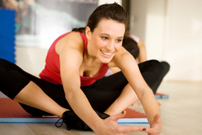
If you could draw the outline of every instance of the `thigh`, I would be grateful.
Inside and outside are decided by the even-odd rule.
[[[119,72],[117,73],[107,77],[103,77],[102,79],[96,81],[93,85],[81,88],[84,92],[88,99],[94,109],[98,111],[103,112],[118,98],[121,93],[123,89],[128,83],[125,77],[122,72]]]
[[[1,88],[0,89],[4,94],[12,99],[29,83],[29,79],[23,75],[23,71],[16,65],[8,61],[1,59],[0,60],[0,84]]]
[[[152,89],[153,93],[156,93],[156,91],[162,79],[163,70],[164,70],[163,66],[162,65],[159,61],[155,60],[150,60],[139,64],[139,68],[142,75],[145,81],[149,86]]]
[[[163,61],[161,62],[160,62],[164,69],[163,72],[163,76],[165,76],[168,72],[170,70],[170,66],[168,62],[164,61]]]
[[[64,90],[62,85],[58,84],[54,84],[46,81],[42,79],[36,77],[28,73],[26,73],[26,77],[28,78],[39,86],[45,94],[55,101],[56,103],[65,108],[70,109],[71,109],[65,97],[65,95]],[[27,106],[26,108],[28,108]]]

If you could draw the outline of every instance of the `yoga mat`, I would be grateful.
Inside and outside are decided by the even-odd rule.
[[[17,102],[12,100],[8,98],[0,98],[0,123],[55,123],[59,118],[56,116],[52,116],[36,117],[31,115],[24,110]],[[137,123],[148,123],[146,116],[144,113],[141,113],[132,109],[128,108],[126,110],[126,117],[118,120],[117,122],[120,124],[124,124],[124,123],[128,124]]]
[[[55,122],[60,118],[56,117],[38,117],[33,116],[25,111],[17,102],[12,100],[8,98],[0,98],[0,123],[53,123]]]
[[[127,108],[126,110],[126,114],[125,118],[122,118],[117,121],[118,124],[135,124],[140,123],[138,124],[148,123],[148,121],[146,117],[145,113],[142,113],[133,109]]]
[[[156,99],[168,99],[170,97],[166,94],[160,93],[156,93],[155,95]]]

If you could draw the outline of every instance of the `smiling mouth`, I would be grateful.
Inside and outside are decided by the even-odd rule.
[[[104,55],[109,57],[114,54],[113,53],[113,52],[108,53],[110,52],[105,52],[101,50],[100,50]]]

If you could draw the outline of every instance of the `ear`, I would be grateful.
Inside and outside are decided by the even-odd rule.
[[[90,27],[87,26],[85,30],[85,33],[88,40],[91,38],[91,31]]]

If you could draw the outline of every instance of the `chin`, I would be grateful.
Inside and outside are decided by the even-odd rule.
[[[112,59],[113,57],[109,58],[102,58],[100,59],[102,63],[109,63]]]

